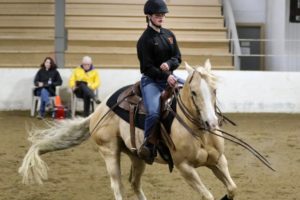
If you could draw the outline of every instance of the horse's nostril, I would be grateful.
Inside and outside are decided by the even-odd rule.
[[[212,124],[211,127],[212,129],[216,129],[217,126],[214,124]]]
[[[210,123],[209,125],[208,121],[205,121],[205,125],[206,127],[210,127]]]

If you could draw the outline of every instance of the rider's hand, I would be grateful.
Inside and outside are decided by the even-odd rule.
[[[43,87],[44,86],[43,82],[38,82],[38,87]]]
[[[169,75],[167,80],[168,84],[172,87],[175,87],[177,80],[175,76],[171,74],[172,75]]]
[[[169,71],[170,69],[168,64],[166,63],[162,63],[160,67],[161,70],[164,71]]]

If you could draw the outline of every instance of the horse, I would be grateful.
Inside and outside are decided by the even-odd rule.
[[[236,193],[237,187],[230,175],[226,158],[224,154],[224,139],[220,130],[215,108],[216,98],[217,78],[211,71],[211,65],[208,59],[203,66],[199,66],[195,68],[190,66],[186,63],[185,69],[188,74],[186,81],[179,92],[180,99],[184,108],[180,108],[177,102],[177,114],[172,123],[171,127],[170,136],[176,148],[170,148],[170,152],[175,166],[177,168],[184,179],[192,188],[200,194],[203,200],[214,200],[215,198],[202,182],[200,177],[196,169],[201,166],[205,166],[212,170],[213,174],[223,183],[227,190],[227,194],[221,200],[233,200]],[[30,133],[29,140],[32,144],[24,158],[21,166],[19,170],[25,184],[34,183],[42,184],[48,177],[47,171],[48,167],[46,163],[41,159],[41,155],[49,152],[66,149],[80,144],[91,136],[99,146],[99,150],[105,162],[110,179],[112,191],[116,200],[123,200],[120,163],[120,156],[122,152],[128,155],[132,164],[131,169],[130,184],[138,200],[147,200],[141,186],[141,178],[146,167],[146,163],[133,153],[130,135],[130,125],[113,112],[106,104],[108,97],[97,107],[94,113],[86,118],[78,118],[49,123],[49,127],[45,129],[33,129]],[[136,136],[135,140],[137,148],[141,146],[144,139],[144,135],[142,129],[136,128]],[[207,126],[207,129],[201,129],[192,121],[201,122]],[[166,163],[159,154],[155,159],[155,162],[162,163]],[[191,132],[197,134],[196,138]],[[102,119],[100,124],[98,119]],[[188,113],[189,117],[185,114]]]

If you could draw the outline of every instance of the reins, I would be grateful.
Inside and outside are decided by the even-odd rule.
[[[181,110],[184,114],[189,120],[191,122],[194,124],[200,123],[199,122],[199,121],[193,117],[193,116],[186,106],[184,104],[179,93],[178,92],[178,96],[177,97],[175,92],[174,95],[176,99]],[[203,124],[203,126],[206,126],[206,124]],[[199,116],[200,114],[200,109],[199,111]]]
[[[217,115],[218,115],[222,118],[219,122],[220,124],[224,121],[225,122],[229,122],[231,125],[236,126],[237,126],[237,124],[224,115],[223,114],[217,105],[215,105]]]
[[[129,94],[123,98],[118,102],[116,103],[111,107],[110,108],[97,122],[95,126],[91,132],[90,133],[91,136],[93,133],[105,117],[119,105],[127,98],[130,96],[134,95],[134,93],[131,93]]]
[[[219,129],[215,129],[225,135],[220,135],[216,133],[213,131],[211,131],[204,121],[200,119],[196,119],[191,113],[187,107],[184,104],[182,100],[179,91],[177,94],[174,90],[174,95],[178,105],[184,115],[190,122],[196,126],[198,130],[210,132],[213,135],[217,136],[241,146],[247,150],[258,159],[266,166],[270,169],[274,171],[276,170],[272,168],[272,167],[269,161],[254,148],[250,145],[241,139],[231,134]],[[200,138],[200,133],[196,132],[191,128],[188,125],[184,120],[184,119],[174,112],[174,111],[169,104],[167,108],[174,116],[185,128],[190,134],[196,138]],[[237,125],[235,123],[223,115],[218,107],[217,106],[218,113],[222,118],[224,122],[225,120],[229,122],[233,125]],[[197,107],[197,106],[194,101],[195,106]],[[200,114],[200,110],[198,107],[199,112]]]

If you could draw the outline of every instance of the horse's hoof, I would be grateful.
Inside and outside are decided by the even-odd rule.
[[[221,200],[232,200],[234,199],[229,199],[226,194]]]

